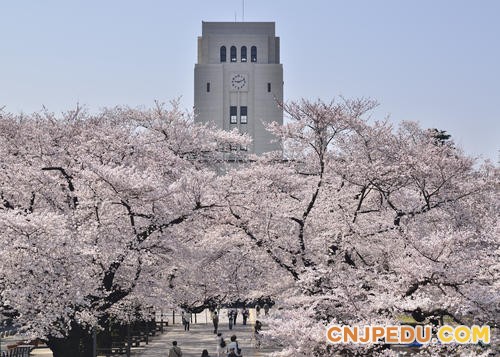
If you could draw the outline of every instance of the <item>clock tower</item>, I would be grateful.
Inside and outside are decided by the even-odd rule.
[[[217,127],[227,130],[237,129],[240,133],[246,133],[252,137],[254,143],[248,148],[231,148],[235,150],[246,150],[258,154],[281,149],[275,137],[265,130],[265,125],[273,121],[283,124],[283,110],[277,105],[283,101],[283,70],[279,54],[279,37],[275,37],[275,22],[202,22],[202,36],[198,38],[198,60],[195,65],[194,92],[195,121],[204,123],[209,122],[215,123]]]

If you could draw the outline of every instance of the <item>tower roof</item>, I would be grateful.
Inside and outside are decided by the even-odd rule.
[[[271,36],[275,36],[275,22],[208,22],[202,21],[202,35],[215,34],[246,34],[259,35],[259,34]]]

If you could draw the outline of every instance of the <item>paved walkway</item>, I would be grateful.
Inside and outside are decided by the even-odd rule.
[[[133,349],[133,356],[148,357],[166,357],[170,348],[172,347],[172,341],[176,340],[183,353],[183,357],[200,357],[203,349],[207,349],[209,353],[212,357],[216,356],[217,337],[213,332],[213,328],[211,324],[197,324],[191,326],[190,331],[185,332],[182,325],[176,325],[167,329],[167,332],[153,338],[149,344]],[[258,349],[255,348],[255,342],[252,337],[252,331],[253,325],[244,326],[238,323],[232,330],[228,330],[227,325],[221,331],[226,342],[229,343],[231,335],[236,335],[238,343],[245,357],[261,357],[270,356],[270,352],[277,350],[275,349],[266,348]]]
[[[142,357],[164,357],[168,356],[168,352],[172,345],[172,341],[176,340],[183,353],[183,357],[200,357],[203,349],[207,349],[211,357],[216,357],[217,338],[213,331],[213,324],[201,322],[203,323],[191,324],[190,331],[186,332],[181,324],[177,324],[167,328],[167,332],[152,338],[152,340],[147,346],[143,345],[141,347],[133,349],[133,356]],[[245,357],[265,357],[270,356],[271,352],[278,351],[278,349],[266,347],[256,348],[253,336],[253,324],[255,320],[254,311],[251,311],[249,322],[246,326],[241,324],[241,314],[239,317],[237,325],[231,330],[228,329],[227,317],[222,314],[218,332],[222,332],[227,345],[230,341],[231,335],[236,335],[238,343]]]

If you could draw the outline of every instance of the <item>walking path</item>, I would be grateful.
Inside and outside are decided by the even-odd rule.
[[[211,357],[216,356],[217,337],[213,332],[213,328],[212,324],[192,324],[189,331],[184,331],[183,325],[176,325],[168,328],[166,333],[153,338],[148,345],[133,349],[133,356],[142,357],[165,357],[172,346],[172,341],[177,341],[178,345],[181,349],[184,357],[200,357],[203,349],[207,349]],[[238,343],[245,357],[265,357],[270,356],[270,353],[278,350],[267,347],[259,349],[255,348],[255,340],[253,340],[253,324],[247,325],[238,324],[229,331],[227,324],[223,324],[219,332],[223,333],[224,340],[229,344],[231,335],[236,335]]]
[[[172,341],[176,340],[183,353],[183,357],[200,357],[203,349],[207,349],[211,357],[216,357],[217,338],[213,331],[213,325],[209,319],[205,318],[208,323],[203,322],[190,325],[190,331],[184,331],[183,325],[177,324],[167,327],[167,332],[152,339],[148,346],[143,346],[133,349],[133,356],[142,357],[163,357],[168,356],[168,352],[172,345]],[[229,344],[231,335],[236,335],[239,346],[242,350],[243,357],[269,357],[271,353],[280,349],[263,346],[260,348],[256,348],[256,342],[253,337],[253,330],[256,317],[255,309],[250,309],[250,314],[247,325],[241,324],[242,318],[239,313],[237,323],[230,331],[228,327],[228,318],[225,310],[221,310],[219,326],[219,330],[223,335],[224,340]],[[204,313],[198,315],[202,317]]]

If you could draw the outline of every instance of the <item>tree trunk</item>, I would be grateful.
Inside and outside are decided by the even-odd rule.
[[[92,348],[92,336],[90,332],[85,329],[83,329],[75,323],[72,323],[72,327],[67,336],[63,338],[49,336],[47,340],[47,345],[51,350],[53,354],[53,357],[93,357]]]
[[[112,325],[110,322],[108,317],[102,317],[99,322],[102,329],[99,332],[97,336],[97,342],[98,348],[103,349],[111,349],[112,345],[112,335],[111,333]]]
[[[92,331],[86,330],[82,330],[80,336],[80,356],[83,357],[94,357],[93,352],[93,340]]]

